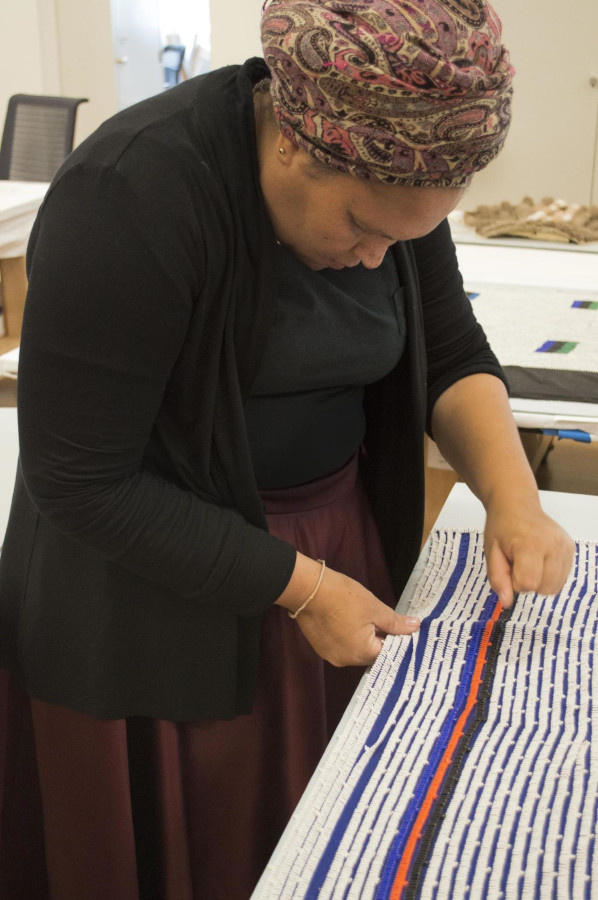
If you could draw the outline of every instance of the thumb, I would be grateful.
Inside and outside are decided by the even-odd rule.
[[[421,623],[418,617],[401,615],[394,612],[391,608],[380,602],[380,612],[375,618],[374,623],[377,630],[385,634],[400,635],[404,635],[411,634],[419,629]]]
[[[503,608],[507,609],[512,606],[514,595],[512,580],[511,564],[497,543],[494,543],[486,557],[487,563],[488,579],[491,587],[496,593]]]

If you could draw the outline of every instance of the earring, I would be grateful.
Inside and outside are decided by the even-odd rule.
[[[284,155],[285,153],[285,149],[282,147],[280,147],[279,146],[278,151],[280,155]]]

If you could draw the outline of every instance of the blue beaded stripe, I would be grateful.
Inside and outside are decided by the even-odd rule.
[[[365,788],[372,779],[391,734],[389,729],[386,738],[380,742],[372,754],[353,790],[343,808],[311,879],[305,898],[311,900],[317,898],[327,876],[340,842],[356,810],[357,805]],[[412,659],[412,646],[410,646],[399,668],[395,682],[365,743],[366,748],[376,743],[398,699]],[[363,750],[355,764],[364,756]]]
[[[353,817],[362,794],[366,786],[371,779],[392,735],[390,728],[384,739],[380,740],[383,731],[399,700],[412,660],[413,653],[411,644],[399,668],[393,685],[384,703],[364,744],[364,748],[377,746],[343,808],[311,879],[305,900],[317,897],[323,885],[335,856],[338,846],[349,823]],[[459,546],[454,567],[447,584],[429,618],[424,619],[419,630],[415,660],[416,677],[420,670],[425,646],[429,636],[430,620],[440,616],[449,603],[466,568],[470,542],[470,533],[460,533]],[[359,764],[364,755],[365,749],[356,759],[353,769]]]
[[[395,878],[396,872],[414,823],[435,773],[453,733],[455,725],[465,706],[470,691],[472,679],[485,627],[492,616],[496,603],[496,594],[490,593],[481,612],[481,616],[471,629],[471,636],[466,655],[464,670],[461,676],[450,715],[445,719],[440,734],[428,756],[429,764],[420,777],[412,799],[402,818],[397,834],[388,851],[381,874],[379,885],[375,895],[375,900],[385,900],[389,893]]]
[[[532,686],[531,674],[524,661],[517,661],[517,667],[512,676],[514,682],[520,681],[521,677],[525,677],[527,686]],[[542,748],[533,749],[537,739],[537,734],[530,728],[525,745],[521,749],[524,758],[530,751],[535,752],[535,763]],[[539,641],[541,649],[540,661],[544,664],[546,649],[545,632],[532,631],[532,641],[530,649],[532,652],[535,646]],[[527,835],[522,856],[522,868],[525,868],[531,840],[531,835]],[[520,794],[519,802],[522,807],[526,800],[530,789],[529,781],[526,781]],[[518,823],[515,819],[509,836],[510,844],[514,843],[517,832]],[[527,724],[523,718],[516,732],[515,740],[522,734]],[[537,690],[534,714],[534,720],[537,721],[539,716],[539,698]],[[518,774],[515,770],[508,788],[513,790],[515,786],[515,780]],[[537,808],[537,800],[534,807]]]
[[[401,797],[398,793],[395,799],[391,804],[385,804],[384,808],[379,807],[375,817],[374,824],[383,815],[387,821],[389,818],[396,819],[397,815],[397,808],[401,802]],[[368,876],[374,867],[378,868],[380,861],[379,853],[374,849],[374,853],[370,850],[371,858],[367,869]],[[436,637],[433,642],[434,646],[429,661],[429,665],[433,668],[433,661],[437,654],[435,647],[435,643],[438,638],[439,631],[443,624],[437,621]],[[429,693],[429,703],[428,708],[436,708],[437,700],[436,691],[434,690]],[[395,739],[398,748],[400,746],[403,739],[404,731],[400,733],[395,728]],[[354,864],[351,874],[351,878],[353,878],[361,864],[359,858]],[[457,643],[459,642],[465,629],[464,625],[458,629]],[[447,661],[445,656],[443,661],[448,663],[448,668],[450,668],[454,657]],[[397,776],[400,772],[400,767],[396,772]]]
[[[586,861],[586,872],[587,880],[585,886],[584,900],[592,900],[592,871],[594,867],[594,857],[596,853],[596,841],[595,836],[598,825],[598,785],[590,785],[595,792],[593,807],[593,814],[590,821],[593,823],[594,835],[589,846]],[[589,725],[588,744],[586,748],[586,754],[585,767],[588,774],[585,779],[584,787],[586,792],[589,785],[589,774],[591,762],[591,740],[592,736],[590,719]],[[590,649],[591,659],[595,664],[596,656],[595,650],[598,627],[598,618],[595,618],[593,622],[590,644]],[[596,545],[594,562],[595,570],[598,570],[598,545]],[[590,681],[589,692],[590,707],[594,699],[591,694],[591,683]],[[594,584],[594,591],[596,591],[596,584]]]
[[[562,688],[563,694],[567,695],[569,686],[573,680],[569,670],[572,657],[572,631],[570,628],[565,631],[567,648],[566,655],[569,665]],[[559,834],[564,834],[566,823],[571,802],[571,792],[569,798],[565,797],[562,807],[560,819]],[[573,606],[573,618],[580,608],[582,601],[586,598],[588,589],[587,574]],[[561,866],[561,860],[563,852],[563,840],[557,843],[555,856],[554,871],[558,871]],[[574,767],[567,765],[570,750],[564,756],[561,762],[559,776],[570,767],[570,781],[572,780]],[[572,744],[572,739],[576,736],[580,728],[580,719],[579,712],[577,712],[574,730],[568,732],[568,739]],[[565,721],[566,705],[564,697],[560,703],[561,715],[561,721]],[[558,784],[555,781],[551,806],[554,806]],[[591,728],[586,724],[586,739],[591,741]],[[574,684],[578,698],[580,693],[578,685]],[[565,730],[563,726],[561,733]]]

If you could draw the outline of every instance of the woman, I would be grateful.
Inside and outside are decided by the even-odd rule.
[[[501,148],[508,127],[511,72],[495,13],[479,0],[273,2],[263,13],[264,58],[199,77],[114,117],[72,154],[54,181],[32,234],[19,383],[21,461],[2,559],[0,602],[6,729],[1,878],[3,897],[111,898],[248,898],[365,665],[374,661],[386,634],[413,634],[419,623],[391,611],[419,550],[423,504],[422,440],[425,426],[486,505],[489,578],[506,607],[521,589],[558,590],[571,562],[571,542],[543,512],[511,419],[501,371],[470,311],[445,220],[471,179]]]

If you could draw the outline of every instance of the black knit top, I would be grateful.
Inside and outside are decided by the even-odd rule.
[[[338,469],[357,450],[365,435],[364,387],[381,379],[397,365],[404,349],[406,328],[403,299],[392,254],[388,253],[381,266],[371,271],[360,265],[350,269],[311,271],[282,246],[279,250],[279,282],[261,365],[245,408],[252,455],[258,486],[267,489],[302,484]]]

